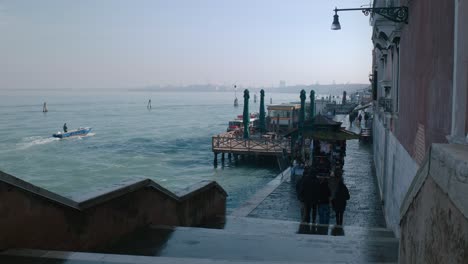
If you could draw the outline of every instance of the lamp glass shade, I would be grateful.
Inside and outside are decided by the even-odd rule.
[[[331,26],[331,30],[340,30],[341,28],[341,26],[339,22],[339,17],[336,13],[334,16],[333,22]]]

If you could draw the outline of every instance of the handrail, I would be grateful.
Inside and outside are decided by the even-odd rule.
[[[290,152],[290,139],[274,139],[276,140],[259,138],[251,139],[246,139],[235,137],[229,137],[217,135],[212,137],[212,147],[213,151],[220,150],[228,150],[233,151],[238,150],[242,150],[250,152],[259,152],[263,151],[268,152],[281,152],[285,149]]]
[[[189,193],[185,192],[181,196],[174,193],[163,187],[150,179],[142,178],[138,178],[124,181],[117,187],[111,187],[97,192],[85,194],[78,197],[68,198],[42,188],[25,181],[1,171],[0,172],[0,181],[14,186],[27,192],[41,197],[54,203],[58,204],[81,211],[97,205],[102,204],[110,200],[115,199],[123,195],[145,188],[150,188],[155,189],[164,194],[169,198],[179,202],[185,199]],[[199,189],[203,189],[209,186],[214,186],[227,196],[227,194],[221,186],[214,181],[202,181],[195,184]],[[199,190],[191,186],[187,188],[193,192],[197,192]]]

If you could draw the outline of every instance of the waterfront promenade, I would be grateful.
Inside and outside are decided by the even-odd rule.
[[[385,222],[381,205],[376,177],[375,176],[372,155],[372,145],[368,143],[364,143],[357,140],[349,140],[347,143],[347,149],[344,166],[344,180],[349,190],[351,198],[348,202],[344,217],[344,224],[348,226],[375,227],[385,227]],[[235,215],[242,215],[250,217],[283,220],[300,221],[300,202],[297,200],[295,188],[295,179],[290,177],[289,171],[287,175],[283,175],[272,181],[269,187],[263,189],[247,203],[247,207],[240,207],[232,213]],[[350,128],[347,116],[338,115],[335,121],[342,121],[343,125],[354,132],[359,132],[359,127],[355,124]],[[329,222],[333,225],[335,221],[333,209]],[[361,127],[365,127],[364,121]],[[250,213],[245,211],[251,209]]]
[[[92,249],[88,252],[58,251],[49,248],[39,249],[10,249],[0,253],[0,262],[23,263],[187,263],[211,264],[218,263],[252,263],[396,263],[398,256],[398,241],[391,230],[384,228],[383,219],[378,201],[374,177],[372,173],[371,152],[372,148],[368,145],[363,145],[357,140],[352,140],[348,146],[345,170],[345,180],[351,193],[351,199],[345,218],[345,226],[341,228],[333,227],[333,219],[330,226],[315,226],[299,224],[299,206],[294,189],[294,180],[291,176],[290,169],[286,169],[252,196],[249,200],[226,217],[223,226],[210,226],[218,228],[206,228],[183,226],[152,221],[147,227],[98,249]],[[212,208],[213,199],[208,199],[208,208]],[[198,197],[196,201],[207,201]],[[134,201],[126,204],[134,206]]]

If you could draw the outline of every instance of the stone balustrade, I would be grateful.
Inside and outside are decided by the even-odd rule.
[[[123,237],[150,225],[191,226],[205,225],[210,222],[218,220],[225,216],[227,194],[215,181],[202,181],[188,188],[173,193],[151,180],[147,179],[136,179],[123,182],[111,188],[79,197],[67,198],[31,184],[8,174],[0,172],[0,250],[11,248],[27,248],[84,251],[92,251],[104,248],[117,241]]]

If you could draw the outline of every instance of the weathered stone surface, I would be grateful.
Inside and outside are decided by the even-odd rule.
[[[468,258],[468,221],[434,180],[432,177],[428,177],[410,207],[407,211],[401,222],[400,257],[400,263],[465,263]]]
[[[432,176],[444,193],[447,193],[450,198],[466,218],[468,218],[468,146],[455,144],[433,144],[431,153],[430,174]]]
[[[468,145],[433,144],[426,160],[411,186],[402,208],[401,225],[400,256],[400,263],[465,263],[468,259],[468,219],[467,215],[468,203]]]

